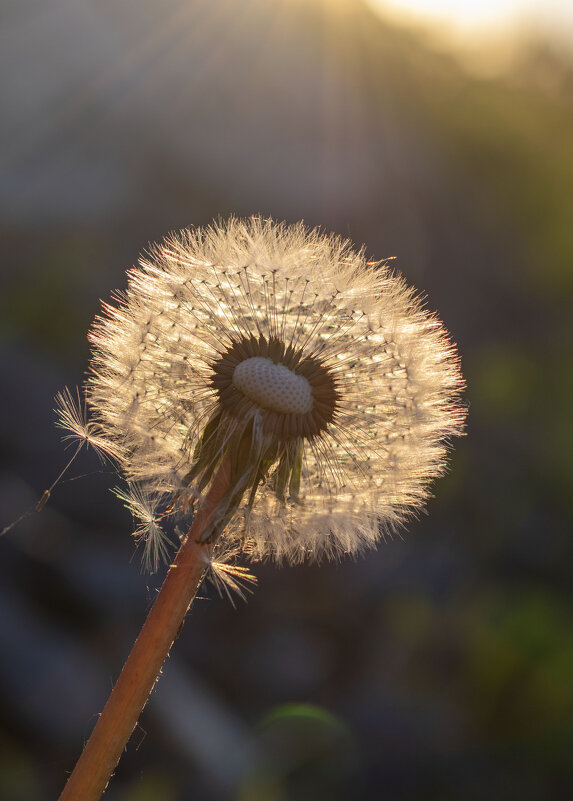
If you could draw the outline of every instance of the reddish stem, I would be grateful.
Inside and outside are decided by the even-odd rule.
[[[203,577],[207,565],[208,547],[197,542],[211,520],[216,509],[230,484],[230,464],[226,459],[221,465],[171,566],[160,591],[93,731],[58,801],[98,801],[106,788],[115,767],[144,707],[174,640],[178,634]]]

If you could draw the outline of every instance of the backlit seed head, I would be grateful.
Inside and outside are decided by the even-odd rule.
[[[186,230],[165,240],[130,274],[127,291],[96,320],[90,335],[93,346],[92,372],[87,388],[92,419],[108,442],[128,482],[139,485],[146,498],[157,499],[163,526],[170,515],[188,518],[225,457],[232,466],[231,486],[204,538],[219,538],[254,558],[269,557],[292,560],[356,552],[373,544],[423,505],[432,480],[443,472],[448,440],[462,432],[465,411],[459,399],[463,385],[456,352],[439,320],[425,311],[411,289],[382,263],[369,263],[345,241],[299,225],[287,226],[255,218],[244,221],[234,219],[203,229]]]

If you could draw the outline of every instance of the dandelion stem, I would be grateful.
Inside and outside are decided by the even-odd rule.
[[[230,485],[230,464],[224,459],[170,568],[160,591],[96,725],[58,801],[97,801],[103,793],[152,690],[163,664],[178,633],[203,577],[207,564],[207,546],[199,544],[200,535],[210,523],[217,507]]]

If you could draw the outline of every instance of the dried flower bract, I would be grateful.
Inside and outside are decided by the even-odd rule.
[[[428,495],[430,482],[444,470],[447,441],[461,432],[465,413],[459,399],[463,385],[456,354],[441,323],[425,310],[413,291],[383,263],[369,263],[345,241],[299,225],[289,226],[255,218],[244,221],[232,219],[208,228],[185,230],[153,248],[151,256],[130,272],[127,291],[97,319],[90,334],[93,347],[92,373],[87,390],[92,419],[110,444],[127,480],[140,486],[147,503],[163,502],[164,514],[189,516],[224,458],[231,464],[231,484],[203,541],[221,537],[253,558],[270,557],[292,561],[356,552],[372,544],[422,506]],[[151,530],[146,521],[145,541],[153,549]]]

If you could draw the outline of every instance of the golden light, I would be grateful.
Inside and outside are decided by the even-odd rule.
[[[384,13],[399,16],[404,19],[426,21],[464,32],[502,26],[516,17],[526,4],[521,0],[369,0],[372,6]]]

